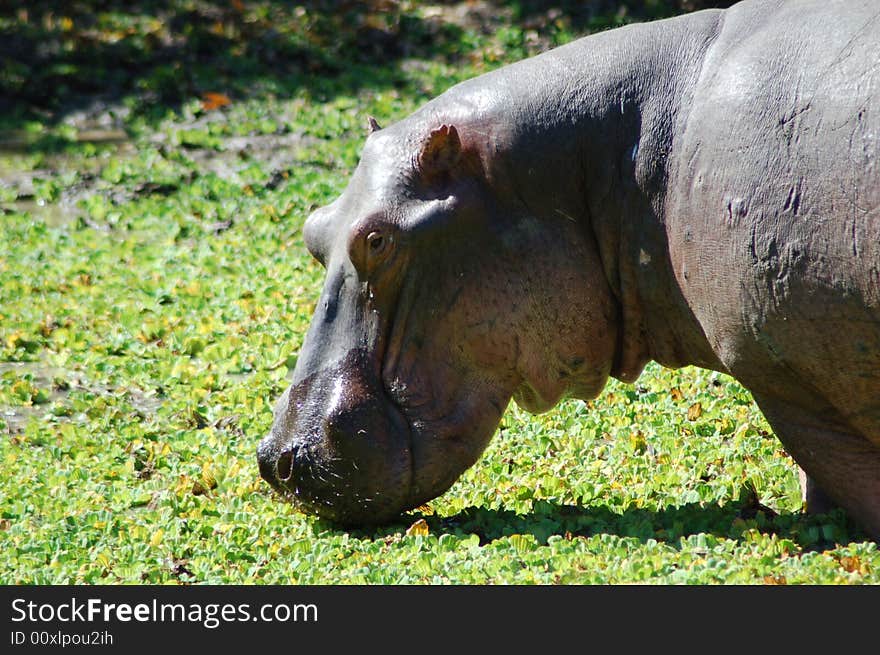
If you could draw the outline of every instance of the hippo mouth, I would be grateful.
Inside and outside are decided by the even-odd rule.
[[[260,444],[257,453],[261,476],[277,491],[301,510],[343,524],[361,524],[385,521],[419,504],[413,500],[414,463],[411,425],[402,409],[394,402],[368,366],[364,366],[364,354],[354,351],[335,366],[317,372],[290,386],[276,403],[275,419],[271,432]]]
[[[308,377],[290,386],[277,402],[272,430],[257,448],[261,475],[273,488],[302,511],[344,526],[382,524],[442,494],[476,461],[496,429],[505,406],[492,400],[487,404],[496,411],[486,412],[487,399],[478,393],[459,398],[447,410],[428,416],[424,405],[415,407],[372,377],[369,368],[353,364],[354,356],[339,365]]]

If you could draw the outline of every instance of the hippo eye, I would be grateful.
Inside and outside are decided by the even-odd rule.
[[[368,248],[370,255],[375,257],[383,252],[386,247],[387,240],[385,236],[378,232],[369,232],[366,239]]]
[[[392,232],[393,228],[388,228],[371,226],[358,228],[352,234],[348,246],[349,256],[352,262],[359,272],[365,275],[371,275],[388,257],[395,243],[395,236]]]

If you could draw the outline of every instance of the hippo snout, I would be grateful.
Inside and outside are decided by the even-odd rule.
[[[370,382],[361,371],[334,370],[319,373],[289,387],[277,403],[271,433],[258,445],[257,454],[261,476],[274,488],[307,512],[345,524],[367,524],[386,521],[409,508],[412,467],[408,423],[397,408],[386,398],[383,390]]]

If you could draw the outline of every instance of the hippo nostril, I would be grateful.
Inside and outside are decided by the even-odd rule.
[[[290,480],[293,468],[294,450],[286,450],[281,453],[276,464],[276,471],[279,480],[284,481]]]

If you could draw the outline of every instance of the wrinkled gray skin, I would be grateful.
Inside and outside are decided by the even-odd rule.
[[[511,397],[529,411],[544,412],[564,396],[592,399],[610,376],[633,382],[650,359],[669,367],[696,365],[731,374],[750,390],[785,447],[808,475],[807,504],[822,510],[831,501],[845,508],[876,538],[880,533],[880,7],[876,1],[754,1],[598,34],[456,86],[406,119],[370,135],[349,185],[338,201],[314,213],[305,224],[305,243],[327,269],[325,286],[289,387],[276,405],[274,426],[257,450],[262,476],[307,511],[347,524],[383,522],[444,492],[482,453]]]

